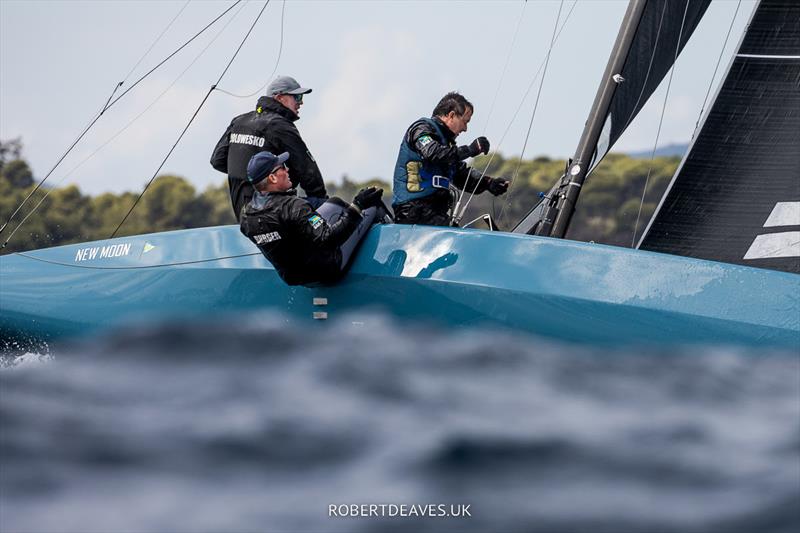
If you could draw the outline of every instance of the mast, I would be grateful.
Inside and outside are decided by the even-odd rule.
[[[597,144],[606,121],[613,96],[619,83],[625,83],[619,75],[623,68],[648,0],[632,0],[629,4],[603,76],[603,81],[599,87],[587,121],[574,156],[564,176],[549,200],[550,205],[545,210],[542,221],[535,234],[561,238],[565,235],[573,215],[580,191],[590,168]]]

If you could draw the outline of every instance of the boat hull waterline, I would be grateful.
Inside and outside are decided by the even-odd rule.
[[[384,312],[400,318],[437,325],[504,327],[552,338],[596,344],[643,343],[667,344],[710,343],[800,348],[800,275],[595,244],[523,235],[427,226],[381,225],[373,228],[363,243],[347,276],[337,286],[289,287],[282,282],[266,258],[233,226],[183,230],[56,247],[0,257],[0,334],[5,340],[24,337],[51,340],[96,332],[134,320],[178,319],[229,312],[276,310],[288,321],[317,323],[344,317],[356,327],[366,327]]]

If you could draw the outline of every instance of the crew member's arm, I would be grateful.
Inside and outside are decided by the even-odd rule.
[[[454,145],[448,145],[427,122],[418,122],[411,127],[407,133],[407,142],[425,160],[435,164],[445,164],[454,163],[466,159],[469,155],[460,153],[461,148]]]
[[[322,175],[317,164],[294,125],[283,129],[274,136],[282,146],[282,151],[288,152],[290,156],[286,163],[289,169],[292,182],[298,183],[294,180],[299,180],[299,184],[308,196],[326,198],[327,194]]]
[[[347,208],[336,222],[330,224],[320,215],[304,200],[298,198],[291,206],[291,217],[295,229],[300,237],[322,247],[334,248],[345,242],[352,233],[356,229],[362,218],[356,207],[352,206]]]
[[[481,153],[487,153],[489,148],[489,142],[484,136],[475,140],[469,145],[458,146],[449,144],[439,136],[435,130],[428,122],[419,121],[413,124],[407,133],[407,143],[427,161],[436,164],[450,164],[465,160],[470,157],[474,157]]]
[[[468,166],[463,163],[461,163],[455,173],[453,183],[456,187],[469,192],[475,191],[477,195],[487,190],[490,178],[486,176],[481,177],[481,172]]]
[[[502,178],[494,178],[487,175],[482,176],[481,172],[462,163],[461,163],[455,174],[453,182],[457,187],[471,193],[480,194],[488,190],[492,194],[496,196],[504,194],[507,190],[510,182]]]
[[[210,161],[211,164],[214,169],[220,172],[227,173],[228,163],[228,159],[229,139],[233,124],[233,121],[228,127],[218,142],[212,154]]]

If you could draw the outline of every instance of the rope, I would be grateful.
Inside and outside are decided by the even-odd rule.
[[[154,173],[122,220],[111,235],[110,238],[114,238],[121,227],[126,221],[149,187],[153,182],[164,165],[177,146],[211,94],[227,72],[254,28],[258,21],[269,4],[271,0],[266,0],[263,6],[225,68],[215,84],[211,86],[187,124]]]
[[[250,98],[262,92],[274,77],[277,71],[281,58],[284,40],[284,17],[286,4],[286,0],[283,0],[281,14],[280,39],[278,54],[275,65],[270,75],[265,83],[253,93],[246,95],[238,95],[228,91],[218,88],[217,91],[224,93],[237,98]]]
[[[99,113],[95,116],[58,160],[45,176],[32,190],[23,200],[9,217],[0,229],[0,235],[4,231],[14,217],[28,201],[43,185],[56,169],[73,149],[78,144],[104,113],[142,81],[170,59],[231,10],[243,0],[236,0],[236,2],[224,11],[170,55],[137,80],[136,82],[114,100],[111,100],[116,92],[123,82],[117,83],[111,95]],[[5,248],[8,243],[7,239],[0,248]]]
[[[188,71],[222,34],[238,15],[246,5],[246,3],[242,3],[238,10],[234,14],[223,26],[212,39],[189,64],[171,83],[167,88],[163,91],[142,111],[115,134],[85,158],[76,165],[57,182],[54,188],[47,189],[46,193],[11,232],[3,245],[4,248],[15,234],[38,209],[49,196],[54,191],[71,175],[104,148],[118,137],[136,122],[156,104]]]
[[[652,165],[657,147],[665,113],[667,103],[675,69],[675,65],[680,49],[681,39],[686,17],[688,10],[689,2],[687,1],[676,46],[675,57],[671,68],[659,122],[656,136],[650,158],[650,163],[647,174],[638,211],[631,243],[631,248],[635,248],[635,242],[639,223],[648,185],[652,170]]]

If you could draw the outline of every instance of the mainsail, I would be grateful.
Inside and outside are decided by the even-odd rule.
[[[639,244],[640,249],[792,272],[800,272],[800,4],[783,0],[763,0],[755,10],[748,28],[715,100]]]
[[[631,0],[577,150],[567,174],[553,188],[544,200],[527,215],[513,231],[519,233],[533,233],[563,237],[569,223],[578,189],[591,168],[597,164],[623,133],[657,88],[690,38],[706,11],[711,0]],[[558,212],[553,231],[542,231],[542,220],[548,207],[557,208]],[[575,199],[566,197],[575,193]]]
[[[646,5],[635,37],[632,42],[625,64],[620,74],[624,81],[618,83],[605,120],[591,167],[595,166],[615,143],[639,112],[664,78],[693,33],[708,7],[710,0],[650,0]]]

